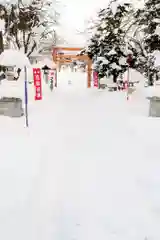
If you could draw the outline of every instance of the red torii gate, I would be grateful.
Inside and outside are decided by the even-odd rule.
[[[92,66],[92,61],[88,56],[87,54],[81,55],[75,54],[69,55],[71,54],[61,54],[58,52],[63,51],[69,51],[73,52],[77,51],[79,52],[83,50],[83,48],[79,48],[61,47],[54,47],[52,55],[53,55],[53,61],[58,65],[65,63],[72,62],[73,59],[79,60],[83,60],[87,61],[87,67],[88,65],[87,72],[87,87],[90,88],[91,86],[91,82]]]

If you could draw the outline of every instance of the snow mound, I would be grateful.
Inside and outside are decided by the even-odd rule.
[[[134,69],[130,69],[129,72],[129,82],[140,82],[144,83],[146,80],[144,76],[140,73]],[[128,71],[126,71],[123,76],[124,81],[128,80]]]
[[[156,97],[154,96],[159,97],[160,97],[160,86],[151,86],[153,87],[148,87],[146,91],[146,96],[149,97]]]
[[[19,68],[30,67],[31,65],[29,60],[27,56],[23,53],[19,51],[12,49],[6,49],[8,50],[4,50],[4,51],[0,56],[0,64],[6,66],[15,66]]]

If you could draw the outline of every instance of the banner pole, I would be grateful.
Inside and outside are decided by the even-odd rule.
[[[129,65],[128,68],[128,73],[127,86],[127,100],[129,100],[129,79],[130,81],[129,76]]]
[[[25,77],[24,83],[25,93],[25,121],[26,127],[29,127],[28,116],[28,93],[27,78],[27,69],[25,65],[24,69]]]

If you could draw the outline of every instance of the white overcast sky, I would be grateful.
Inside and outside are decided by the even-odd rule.
[[[96,1],[92,0],[61,0],[62,4],[66,5],[63,9],[61,16],[61,19],[63,27],[63,34],[71,45],[73,44],[78,45],[83,45],[85,40],[83,36],[77,36],[76,31],[79,30],[83,30],[85,27],[85,23],[89,18],[95,14],[98,9],[107,5],[108,0],[100,0]]]
[[[86,26],[86,22],[91,18],[89,17],[95,16],[97,11],[101,8],[106,7],[108,4],[109,0],[61,0],[59,1],[66,6],[63,9],[61,14],[62,30],[63,35],[71,46],[73,45],[77,45],[83,47],[85,44],[85,37],[81,35],[81,36],[76,34],[77,30],[83,30]],[[136,7],[139,6],[143,5],[144,0],[119,0],[119,2],[132,2]]]

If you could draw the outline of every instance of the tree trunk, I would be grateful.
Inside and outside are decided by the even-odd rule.
[[[113,74],[113,83],[116,83],[117,81],[117,75]]]
[[[4,50],[3,38],[2,31],[0,31],[0,32],[0,55]]]
[[[154,82],[153,75],[154,77],[153,73],[150,73],[148,80],[148,84],[149,86],[153,86],[154,84]]]

